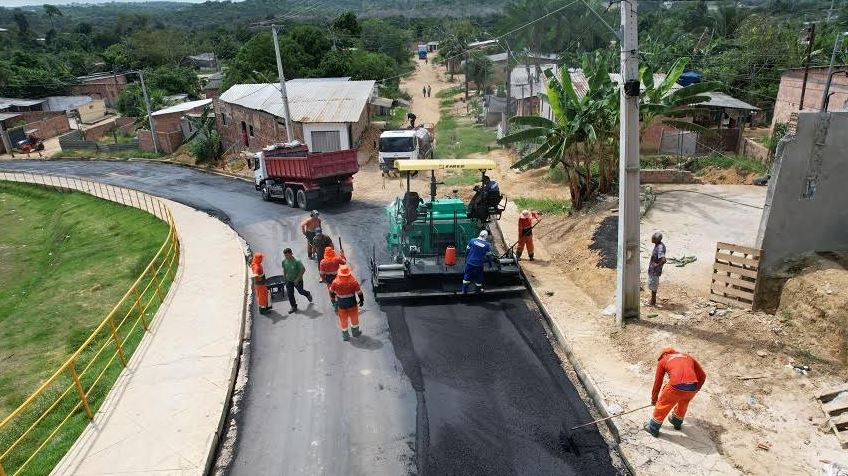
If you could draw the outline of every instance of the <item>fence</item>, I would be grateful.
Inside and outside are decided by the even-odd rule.
[[[102,144],[95,141],[83,140],[78,131],[73,131],[59,137],[59,143],[62,150],[93,150],[99,152],[107,152],[130,151],[139,149],[139,142],[137,138],[132,140],[126,144]]]
[[[658,150],[659,154],[686,156],[694,156],[707,155],[713,152],[738,152],[740,129],[722,129],[720,130],[709,130],[703,133],[688,131],[661,131]]]
[[[175,278],[180,252],[180,244],[170,210],[162,201],[155,197],[137,191],[69,177],[0,171],[0,180],[36,184],[62,193],[80,191],[108,200],[147,211],[168,224],[168,235],[153,258],[120,300],[72,355],[32,394],[16,409],[0,422],[0,476],[13,476],[25,474],[47,474],[64,455],[97,411],[149,327],[158,307],[164,300],[171,283]],[[113,365],[117,359],[120,365]]]

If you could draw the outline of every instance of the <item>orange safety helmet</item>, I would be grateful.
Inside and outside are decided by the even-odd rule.
[[[335,257],[336,256],[335,252],[333,248],[329,246],[325,248],[324,252],[323,259],[331,259]]]
[[[347,278],[352,276],[352,271],[349,265],[341,265],[338,270],[338,276]]]
[[[670,353],[677,353],[677,352],[674,348],[670,347],[664,347],[661,351],[659,355],[658,360],[662,359],[663,356]]]

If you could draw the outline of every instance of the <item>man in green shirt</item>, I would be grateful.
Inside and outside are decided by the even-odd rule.
[[[305,296],[310,303],[313,301],[312,295],[309,291],[305,291],[303,285],[303,277],[305,272],[305,268],[301,261],[295,258],[291,249],[287,248],[283,251],[284,257],[282,261],[283,274],[285,281],[285,287],[291,307],[289,315],[297,311],[297,304],[294,294],[295,288],[300,295]]]

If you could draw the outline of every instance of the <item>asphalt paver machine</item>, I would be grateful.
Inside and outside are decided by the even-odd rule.
[[[466,244],[483,230],[489,230],[490,223],[500,218],[506,199],[499,192],[489,193],[483,186],[475,187],[476,194],[467,205],[454,191],[453,195],[437,198],[436,170],[475,170],[481,172],[481,183],[486,171],[494,168],[496,163],[487,159],[469,159],[465,160],[398,160],[394,162],[398,171],[406,177],[406,192],[385,208],[389,228],[385,238],[391,262],[379,263],[375,247],[371,260],[372,283],[376,300],[405,299],[438,296],[456,296],[461,294],[461,285],[464,272]],[[485,294],[521,293],[525,288],[516,262],[513,256],[499,256],[494,250],[484,266]],[[411,174],[430,170],[430,200],[422,199],[417,192],[411,190]]]

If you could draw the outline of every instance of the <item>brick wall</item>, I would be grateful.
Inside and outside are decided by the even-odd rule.
[[[251,151],[257,151],[266,146],[274,143],[287,141],[285,125],[273,115],[262,111],[258,111],[221,101],[215,101],[216,121],[216,127],[227,147],[236,144],[243,147],[242,128],[243,121],[248,132],[248,140],[247,149]],[[295,138],[305,143],[302,123],[293,123],[293,131]],[[226,126],[223,122],[221,114],[226,114]],[[253,128],[253,136],[249,134],[251,125]]]
[[[361,142],[362,137],[370,122],[370,117],[368,113],[368,109],[367,105],[363,110],[357,123],[351,124],[351,135],[350,140],[352,148],[358,148]]]
[[[94,99],[103,99],[107,107],[115,107],[115,101],[118,96],[127,86],[125,75],[117,75],[115,76],[106,76],[102,78],[93,79],[83,83],[71,86],[70,90],[70,94],[75,95],[85,95],[90,96]]]
[[[673,169],[642,169],[640,172],[640,183],[647,184],[678,184],[701,183],[688,171],[684,171]]]
[[[38,129],[37,134],[39,138],[44,139],[55,137],[70,130],[70,126],[67,118],[63,112],[28,112],[22,114],[27,122],[23,129],[26,130]]]
[[[785,123],[789,121],[790,113],[799,111],[800,99],[803,82],[803,70],[789,70],[782,75],[772,122],[772,128],[777,123]],[[804,103],[804,111],[819,111],[822,106],[822,97],[827,78],[828,67],[810,69],[808,78]],[[834,74],[830,92],[834,93],[830,100],[828,111],[842,111],[848,109],[848,77],[844,74]],[[844,67],[836,67],[836,71],[848,69]]]
[[[169,154],[175,152],[183,143],[184,137],[181,131],[176,131],[174,132],[157,132],[157,136],[161,153]],[[137,133],[139,141],[139,149],[153,152],[155,149],[150,131],[146,129],[139,129]]]
[[[96,126],[84,129],[84,133],[86,140],[91,140],[95,141],[101,138],[109,131],[115,128],[117,128],[121,133],[130,134],[135,131],[135,126],[136,118],[132,117],[124,117],[123,116],[113,118],[113,120],[99,124]]]
[[[681,132],[676,128],[667,124],[663,124],[662,121],[665,117],[659,117],[654,120],[652,124],[641,133],[640,140],[640,150],[650,153],[655,153],[659,150],[660,142],[663,133],[668,134],[675,134]]]

